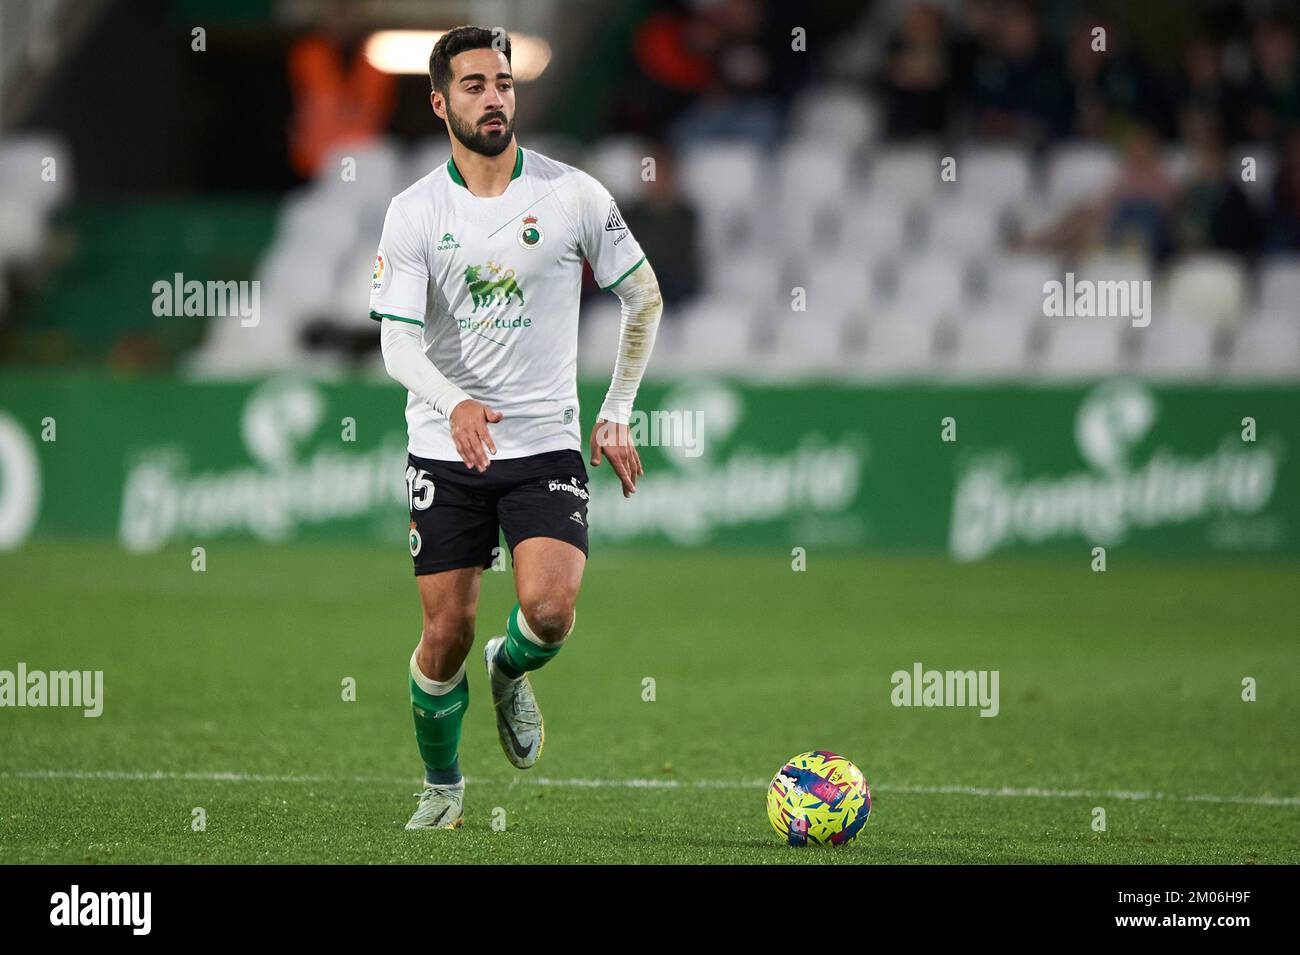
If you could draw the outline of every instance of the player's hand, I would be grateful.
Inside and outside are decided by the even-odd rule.
[[[632,441],[628,425],[598,419],[592,432],[590,465],[599,466],[603,457],[607,459],[622,483],[623,493],[625,498],[636,492],[636,479],[644,473],[639,455]]]
[[[450,418],[450,432],[458,453],[468,469],[476,469],[482,474],[490,464],[489,452],[494,455],[497,451],[488,428],[488,423],[497,423],[503,419],[504,415],[473,399],[461,400],[453,409]]]

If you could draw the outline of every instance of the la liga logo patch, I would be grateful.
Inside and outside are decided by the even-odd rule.
[[[381,250],[377,253],[373,269],[371,283],[371,289],[376,291],[381,289],[385,267],[385,261]]]
[[[518,243],[525,249],[533,249],[539,247],[544,241],[544,233],[536,216],[529,215],[525,217],[517,236]]]

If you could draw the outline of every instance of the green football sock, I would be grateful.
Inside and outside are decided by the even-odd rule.
[[[499,648],[495,661],[497,668],[509,678],[517,678],[526,672],[542,667],[559,652],[563,645],[563,641],[553,644],[544,644],[531,632],[519,604],[515,604],[508,617],[506,638]]]
[[[414,653],[410,662],[409,685],[417,745],[426,769],[426,781],[432,784],[449,784],[459,782],[461,778],[458,761],[458,753],[463,717],[469,702],[469,687],[464,665],[452,679],[442,683],[429,679],[419,670]]]

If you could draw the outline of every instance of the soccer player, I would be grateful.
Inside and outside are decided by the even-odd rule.
[[[582,456],[576,381],[577,325],[583,258],[591,264],[597,283],[621,299],[621,335],[611,383],[588,442],[592,467],[607,459],[629,497],[643,469],[627,428],[636,393],[651,351],[662,307],[657,279],[607,191],[588,174],[518,145],[513,132],[516,106],[508,36],[478,27],[459,27],[441,36],[430,55],[431,104],[449,130],[452,158],[391,200],[372,274],[370,316],[381,322],[382,355],[389,374],[407,388],[409,541],[423,609],[423,629],[408,670],[416,740],[425,768],[425,785],[406,829],[457,828],[463,821],[464,782],[457,762],[461,728],[469,697],[465,663],[472,645],[482,570],[492,565],[501,531],[512,553],[517,601],[507,618],[505,634],[486,642],[485,661],[502,749],[514,767],[534,766],[544,743],[543,721],[527,674],[557,657],[575,623],[575,606],[588,551],[587,474]]]

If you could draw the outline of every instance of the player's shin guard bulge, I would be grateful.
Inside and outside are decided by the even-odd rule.
[[[515,678],[526,672],[540,668],[558,654],[563,645],[563,638],[559,641],[548,644],[535,634],[529,625],[520,605],[516,604],[508,616],[506,637],[496,656],[496,664],[503,673],[510,677]],[[572,620],[568,629],[572,630]]]
[[[426,783],[433,785],[448,785],[458,783],[461,778],[458,761],[458,752],[463,717],[469,702],[468,683],[464,664],[452,678],[444,682],[433,680],[421,673],[414,653],[410,665],[409,685],[417,744],[426,770]]]

